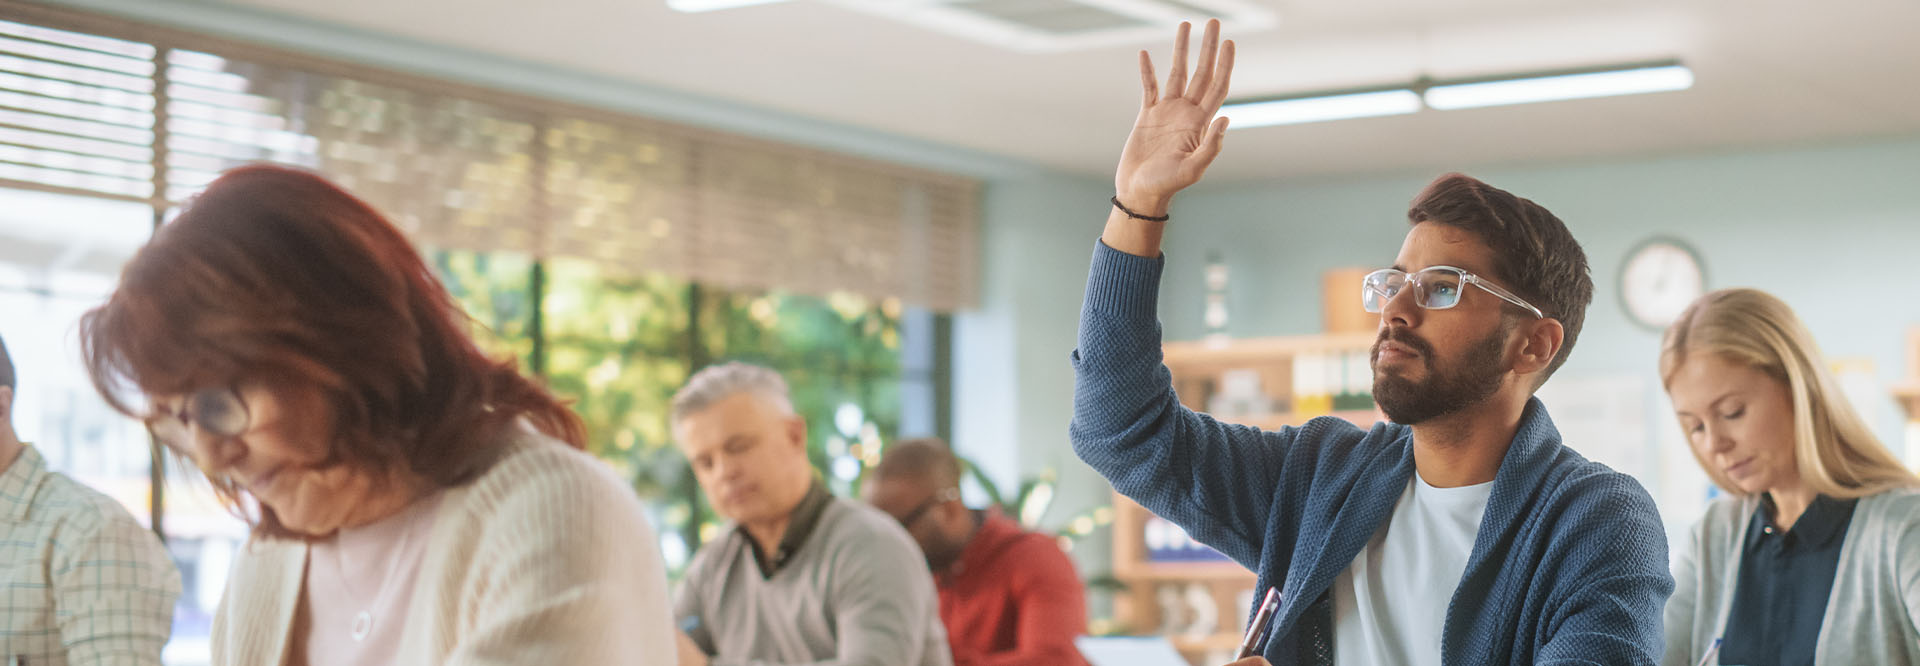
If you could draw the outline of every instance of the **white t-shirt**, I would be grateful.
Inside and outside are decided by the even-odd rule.
[[[1424,482],[1416,471],[1387,524],[1378,531],[1349,567],[1338,576],[1332,588],[1336,666],[1440,666],[1442,631],[1450,602],[1464,572],[1494,483],[1440,489]]]

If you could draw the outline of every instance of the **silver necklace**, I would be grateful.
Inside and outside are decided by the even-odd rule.
[[[350,627],[350,635],[355,642],[362,642],[372,632],[376,618],[372,615],[371,603],[363,600],[363,596],[357,593],[352,583],[352,577],[348,576],[344,568],[344,548],[337,535],[334,566],[340,578],[343,592],[360,610],[353,615]],[[416,526],[415,516],[406,516],[400,542],[388,558],[387,570],[375,592],[373,601],[378,601],[380,592],[393,583],[400,563],[405,557]]]

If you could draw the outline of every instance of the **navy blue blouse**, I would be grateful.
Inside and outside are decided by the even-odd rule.
[[[1810,666],[1837,569],[1841,548],[1858,500],[1837,500],[1819,495],[1789,530],[1781,530],[1773,523],[1774,504],[1769,494],[1751,518],[1718,663],[1725,665],[1752,666]]]

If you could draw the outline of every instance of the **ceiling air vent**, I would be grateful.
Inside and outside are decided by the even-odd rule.
[[[1061,52],[1165,40],[1167,28],[1180,22],[1220,18],[1224,29],[1241,33],[1269,28],[1278,22],[1273,10],[1249,0],[825,0],[831,4],[912,24],[923,28],[1024,52]]]

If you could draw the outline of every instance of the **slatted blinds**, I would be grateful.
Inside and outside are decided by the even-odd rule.
[[[809,293],[850,292],[950,311],[977,304],[978,184],[969,180],[803,148],[427,79],[74,12],[0,0],[0,140],[0,184],[151,202],[160,210],[180,205],[224,169],[259,160],[316,169],[381,209],[423,245],[590,260],[618,274],[665,273],[727,288],[779,288]]]

